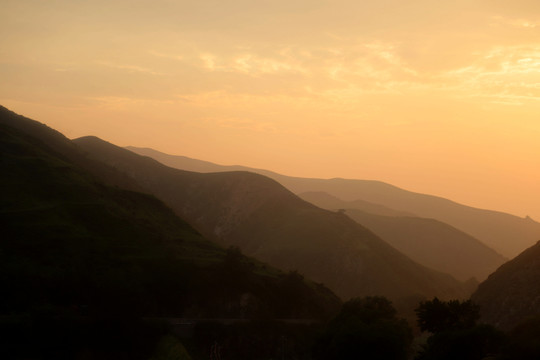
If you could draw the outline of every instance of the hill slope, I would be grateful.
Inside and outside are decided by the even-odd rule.
[[[301,198],[319,207],[330,210],[345,209],[356,209],[372,214],[377,215],[398,217],[399,216],[416,217],[413,213],[395,210],[385,206],[362,200],[347,201],[343,200],[324,192],[304,192],[297,195]]]
[[[299,194],[302,198],[318,206],[332,210],[340,209],[355,221],[369,229],[403,253],[415,261],[428,267],[450,274],[456,278],[464,281],[474,277],[481,282],[507,260],[503,257],[473,237],[453,227],[434,219],[397,215],[402,213],[361,201],[343,201],[328,194],[317,192]],[[393,214],[388,216],[369,213],[370,209],[385,214]],[[364,211],[360,209],[369,209]]]
[[[523,252],[515,258],[503,265],[478,287],[477,291],[470,298],[481,306],[481,320],[506,330],[510,329],[521,322],[535,316],[540,316],[540,241],[533,246]]]
[[[447,275],[433,271],[415,263],[370,232],[344,215],[320,209],[300,199],[273,180],[257,174],[245,172],[233,172],[202,174],[169,168],[152,159],[135,154],[93,137],[74,140],[94,157],[122,170],[166,203],[204,234],[228,245],[237,245],[246,253],[280,268],[290,270],[297,269],[311,278],[327,285],[343,298],[367,295],[384,295],[394,299],[413,295],[451,297],[462,297],[467,292],[459,282]]]
[[[317,179],[290,177],[265,170],[236,166],[223,166],[180,156],[167,155],[151,149],[129,147],[129,149],[143,155],[150,156],[165,164],[176,168],[195,171],[208,172],[240,170],[256,172],[274,179],[291,191],[297,194],[308,192],[324,192],[348,201],[360,200],[384,206],[393,210],[415,214],[420,217],[437,219],[469,234],[504,256],[510,258],[515,256],[536,242],[540,236],[540,223],[528,218],[523,218],[500,212],[469,207],[440,197],[407,191],[383,182],[370,180],[338,179]]]
[[[0,300],[0,315],[25,314],[45,307],[103,318],[111,315],[221,317],[324,317],[338,310],[340,301],[331,292],[321,286],[304,282],[296,275],[287,275],[231,250],[227,251],[205,239],[154,196],[108,186],[71,159],[81,160],[85,166],[95,162],[85,159],[79,148],[54,130],[0,108],[0,226],[3,232],[0,247],[0,286],[3,294]],[[124,178],[109,166],[102,164],[91,169],[103,171],[114,178]]]

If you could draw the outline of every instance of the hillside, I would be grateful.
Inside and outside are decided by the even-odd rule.
[[[504,256],[511,258],[532,245],[540,238],[540,224],[530,218],[522,218],[501,212],[475,208],[460,204],[440,197],[407,191],[383,182],[370,180],[340,179],[315,179],[284,176],[270,171],[239,166],[223,166],[180,156],[167,155],[151,149],[129,147],[131,150],[143,155],[152,157],[165,164],[176,168],[194,171],[209,172],[239,170],[256,172],[274,179],[291,191],[297,194],[308,192],[324,192],[347,201],[362,201],[380,205],[401,212],[410,213],[420,217],[436,219],[467,233]]]
[[[193,317],[300,318],[324,317],[336,312],[341,301],[323,286],[305,282],[296,274],[286,274],[232,250],[226,250],[207,240],[153,196],[106,185],[72,160],[86,158],[79,148],[57,132],[29,119],[23,119],[4,109],[0,109],[0,189],[0,222],[3,234],[0,246],[0,285],[3,295],[0,300],[0,315],[26,314],[44,308],[100,317],[128,315],[133,316],[170,317],[189,316]],[[102,164],[92,170],[104,170],[107,175],[117,172],[109,166]],[[84,165],[95,161],[83,160]],[[115,178],[124,178],[120,173]]]
[[[400,215],[401,213],[385,207],[373,205],[362,201],[343,201],[328,194],[311,192],[300,194],[303,199],[321,207],[331,210],[339,209],[354,220],[372,231],[384,240],[416,262],[436,270],[450,274],[460,280],[464,281],[473,277],[481,282],[507,260],[503,257],[473,237],[453,227],[439,221],[431,219]],[[380,214],[374,214],[369,211],[375,211]],[[389,217],[381,214],[391,214]]]
[[[521,322],[540,315],[540,241],[533,246],[523,252],[515,258],[503,265],[478,287],[477,291],[470,298],[481,306],[481,320],[505,330],[510,329]]]
[[[345,214],[369,229],[403,253],[419,263],[442,272],[448,273],[459,279],[464,281],[473,277],[480,281],[485,279],[507,260],[502,256],[469,235],[455,228],[437,220],[414,217],[393,217],[370,214],[359,210],[347,209]]]
[[[299,197],[319,207],[330,210],[345,209],[354,209],[363,211],[370,214],[397,217],[415,217],[416,215],[410,212],[398,211],[382,205],[361,200],[347,201],[343,200],[324,192],[307,192],[298,194]]]
[[[237,245],[247,254],[286,270],[299,270],[310,278],[327,285],[345,300],[353,296],[384,295],[394,299],[413,296],[463,297],[467,291],[464,286],[448,275],[433,271],[417,264],[387,244],[372,233],[342,214],[320,209],[300,199],[273,180],[263,176],[248,172],[198,173],[169,168],[148,157],[143,157],[93,137],[85,137],[74,141],[93,157],[120,169],[165,202],[197,228],[202,233],[225,245]]]

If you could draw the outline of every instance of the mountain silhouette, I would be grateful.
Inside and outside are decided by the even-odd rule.
[[[323,208],[334,210],[339,209],[354,220],[372,231],[400,251],[415,261],[428,267],[450,274],[460,280],[464,281],[473,277],[481,281],[508,260],[471,236],[451,226],[437,220],[404,215],[404,213],[362,201],[343,201],[326,193],[318,192],[307,192],[299,195],[303,199]],[[374,210],[378,213],[370,213]]]
[[[540,241],[503,265],[486,280],[480,284],[476,292],[470,298],[481,307],[481,320],[505,330],[509,330],[521,322],[540,316]]]
[[[81,148],[59,133],[37,122],[19,116],[0,107],[0,189],[0,224],[2,231],[0,246],[0,285],[3,294],[0,300],[0,316],[21,316],[44,308],[61,315],[92,316],[100,318],[130,316],[173,317],[317,318],[329,316],[338,310],[341,301],[322,285],[304,281],[298,273],[287,274],[242,254],[234,249],[227,250],[206,239],[154,196],[120,188],[117,184],[122,182],[135,187],[134,182],[111,167],[87,158]],[[105,185],[100,178],[108,178],[118,186]]]
[[[355,296],[382,295],[395,299],[418,295],[424,296],[463,297],[468,289],[449,275],[434,271],[415,263],[372,233],[343,214],[321,209],[302,200],[274,180],[258,174],[246,172],[198,173],[170,168],[148,157],[141,156],[94,137],[85,137],[73,140],[93,157],[123,171],[170,206],[174,211],[193,225],[203,234],[226,246],[233,245],[238,246],[247,254],[285,270],[299,270],[311,279],[325,284],[344,299]]]
[[[414,214],[419,217],[436,219],[467,233],[504,256],[511,258],[532,245],[540,238],[540,224],[529,217],[522,218],[502,212],[476,208],[460,204],[440,197],[407,191],[383,182],[370,180],[340,179],[342,178],[323,179],[291,177],[265,170],[238,166],[224,166],[180,156],[168,155],[152,149],[129,147],[130,150],[146,156],[152,157],[166,165],[181,169],[204,172],[210,172],[240,170],[256,172],[274,179],[291,191],[297,194],[308,192],[324,192],[347,201],[365,201],[376,204],[398,211]]]
[[[415,217],[415,214],[408,212],[395,210],[385,206],[362,200],[347,201],[343,200],[324,192],[304,192],[297,195],[301,198],[319,207],[330,210],[345,209],[357,209],[372,214],[377,215],[399,217]]]

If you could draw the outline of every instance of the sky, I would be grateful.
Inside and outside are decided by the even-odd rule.
[[[338,177],[380,180],[413,191],[442,196],[471,206],[499,210],[540,220],[540,2],[536,0],[459,0],[453,1],[407,0],[196,0],[128,0],[0,0],[0,105],[46,124],[73,138],[93,134],[120,146],[139,146],[227,165],[237,164],[272,170],[286,175],[327,178]]]

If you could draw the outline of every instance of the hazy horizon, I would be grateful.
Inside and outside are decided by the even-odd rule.
[[[60,0],[50,2],[5,0],[0,18],[0,75],[0,104],[22,115],[41,121],[72,138],[93,134],[120,146],[139,146],[225,165],[235,164],[270,170],[289,176],[328,178],[336,177],[378,180],[412,191],[440,196],[471,206],[507,212],[540,220],[539,156],[540,120],[540,3],[529,1],[461,1],[437,4],[426,0],[403,2],[388,0],[375,3],[348,1],[195,1],[106,1],[76,2]]]

